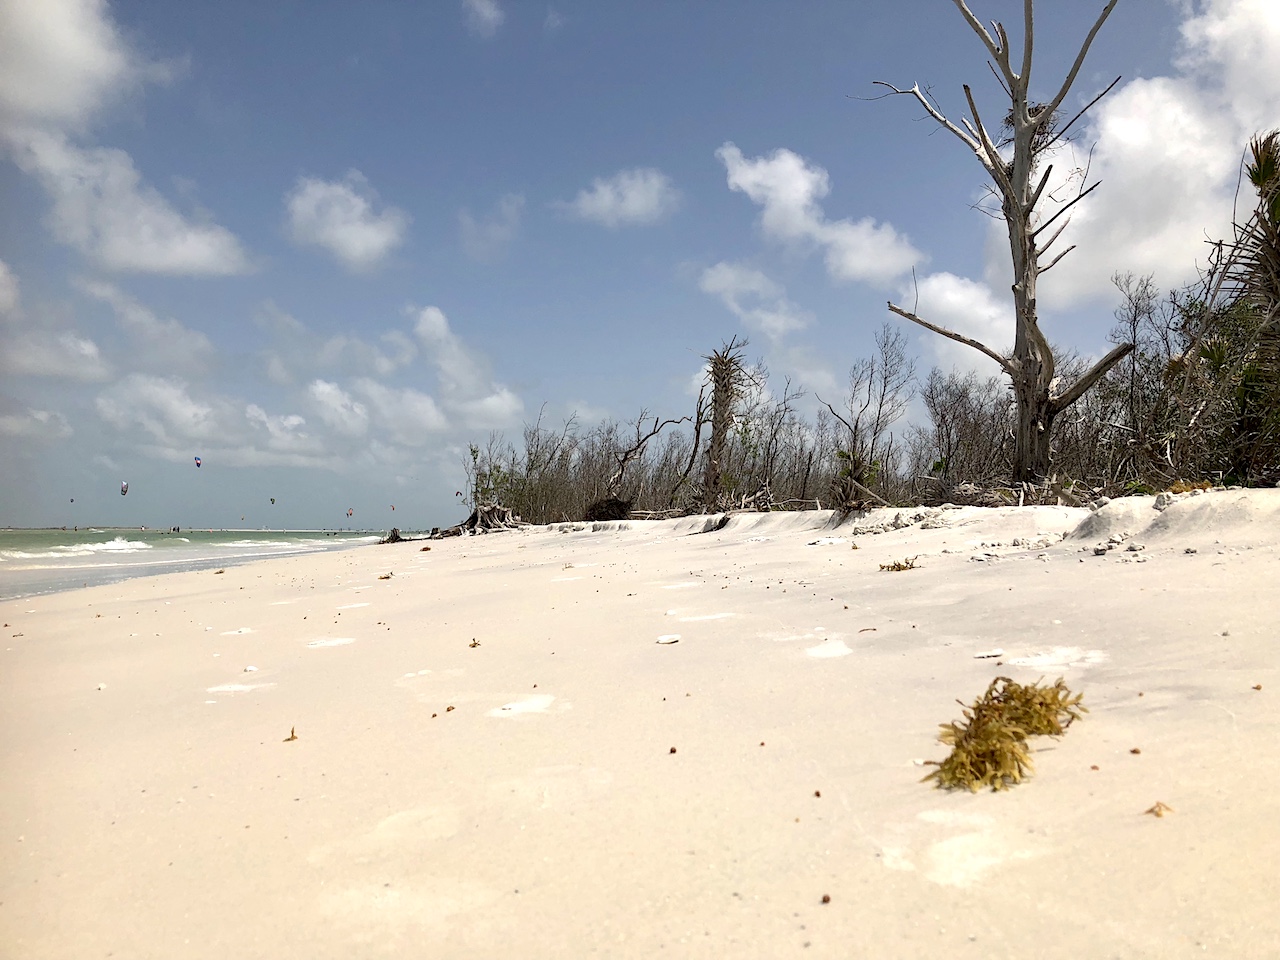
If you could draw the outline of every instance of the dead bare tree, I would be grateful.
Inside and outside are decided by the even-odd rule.
[[[976,340],[934,324],[891,302],[888,310],[935,333],[970,346],[995,361],[1010,378],[1017,409],[1012,477],[1015,483],[1041,480],[1049,475],[1053,418],[1087,392],[1106,372],[1133,349],[1133,343],[1120,344],[1063,390],[1056,389],[1054,353],[1038,324],[1037,280],[1075,247],[1067,247],[1042,266],[1040,260],[1066,228],[1068,211],[1099,185],[1081,182],[1077,195],[1046,218],[1037,209],[1051,178],[1052,163],[1041,173],[1037,168],[1038,160],[1060,142],[1070,127],[1120,79],[1116,80],[1065,124],[1059,125],[1060,111],[1094,39],[1119,0],[1110,0],[1095,21],[1057,92],[1046,104],[1029,100],[1034,44],[1034,0],[1024,0],[1023,50],[1020,68],[1015,72],[1007,33],[1002,23],[994,22],[990,33],[962,0],[952,1],[995,62],[993,68],[1010,102],[1004,122],[1009,137],[997,142],[984,125],[969,85],[963,87],[970,114],[957,125],[947,118],[931,95],[917,85],[905,89],[877,80],[893,94],[913,96],[933,119],[969,147],[993,182],[1007,228],[1014,278],[1015,340],[1012,352],[1007,355]],[[1056,229],[1042,242],[1042,234],[1061,220]]]
[[[849,392],[843,404],[843,414],[820,397],[816,398],[844,428],[844,433],[836,442],[835,454],[840,464],[833,481],[831,495],[838,503],[855,504],[868,496],[884,504],[883,498],[867,489],[883,474],[889,473],[894,455],[895,439],[890,429],[904,414],[915,392],[915,362],[907,355],[907,337],[887,321],[875,335],[876,352],[873,357],[856,360],[849,371]]]
[[[635,424],[636,440],[630,447],[613,455],[618,468],[609,478],[606,489],[606,495],[610,498],[617,498],[620,494],[627,468],[633,461],[643,456],[648,443],[666,427],[682,424],[691,420],[688,416],[677,419],[668,419],[660,422],[656,416],[652,418],[652,424],[646,427],[645,421],[648,417],[648,410],[642,410]]]
[[[832,493],[836,501],[836,509],[846,513],[862,507],[858,494],[873,499],[883,505],[889,504],[868,488],[864,483],[868,478],[868,465],[850,451],[838,450],[837,455],[844,465],[837,475],[833,483]],[[827,409],[846,429],[850,437],[857,437],[859,429],[858,425],[847,420],[842,416],[828,403],[823,402]]]
[[[679,472],[667,495],[667,507],[674,508],[681,496],[681,490],[688,484],[689,478],[692,474],[700,447],[702,427],[707,423],[707,409],[705,393],[706,384],[700,388],[693,418],[693,437],[689,448],[687,461],[683,470]]]
[[[887,321],[875,335],[876,354],[871,357],[856,360],[849,370],[849,391],[843,405],[848,415],[838,413],[818,397],[845,426],[847,432],[841,448],[872,475],[892,450],[894,439],[889,430],[905,413],[915,393],[915,364],[908,354],[907,337]]]
[[[958,486],[967,483],[989,488],[1006,472],[1008,461],[1007,440],[1012,417],[1006,391],[997,377],[981,378],[973,372],[963,375],[934,368],[921,385],[920,398],[928,417],[927,424],[913,427],[908,431],[909,474],[913,477],[917,495],[928,501],[941,502]]]

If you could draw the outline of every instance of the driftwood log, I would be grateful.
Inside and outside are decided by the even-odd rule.
[[[1064,482],[1054,476],[1039,484],[1023,483],[1012,487],[990,482],[963,482],[952,484],[935,477],[920,477],[917,487],[921,504],[934,506],[945,503],[969,506],[996,507],[1038,505],[1061,505],[1077,507],[1085,505],[1086,500],[1067,488]]]

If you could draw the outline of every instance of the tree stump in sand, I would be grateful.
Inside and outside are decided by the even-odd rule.
[[[513,529],[527,525],[508,508],[495,503],[484,503],[478,505],[466,520],[459,524],[443,530],[433,530],[432,538],[440,538],[490,532],[498,530]]]

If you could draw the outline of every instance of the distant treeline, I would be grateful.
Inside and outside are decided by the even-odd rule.
[[[738,508],[777,509],[854,508],[878,500],[897,505],[944,501],[961,489],[1009,490],[1015,409],[1006,380],[933,370],[918,378],[901,329],[887,325],[877,334],[875,354],[853,363],[846,393],[836,404],[819,397],[816,416],[798,411],[804,393],[787,381],[775,392],[762,365],[743,362],[744,342],[734,341],[708,357],[707,385],[692,411],[665,421],[642,412],[628,424],[610,420],[588,427],[574,419],[553,429],[540,421],[526,426],[519,446],[497,433],[471,448],[467,469],[471,503],[501,503],[529,523],[583,520],[592,504],[618,500],[634,513],[673,515]],[[1280,478],[1280,330],[1259,311],[1239,299],[1213,309],[1201,289],[1160,293],[1149,278],[1115,277],[1122,298],[1112,339],[1136,343],[1136,349],[1054,424],[1054,487],[1085,499],[1166,489],[1178,482],[1274,485]],[[903,425],[904,413],[918,396],[924,421]],[[1059,368],[1068,381],[1085,363],[1070,357]]]

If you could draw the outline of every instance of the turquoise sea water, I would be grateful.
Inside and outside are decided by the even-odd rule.
[[[41,594],[169,572],[213,568],[246,562],[261,558],[342,549],[378,542],[380,532],[182,530],[177,532],[113,528],[83,528],[79,530],[45,529],[0,529],[0,600]]]

